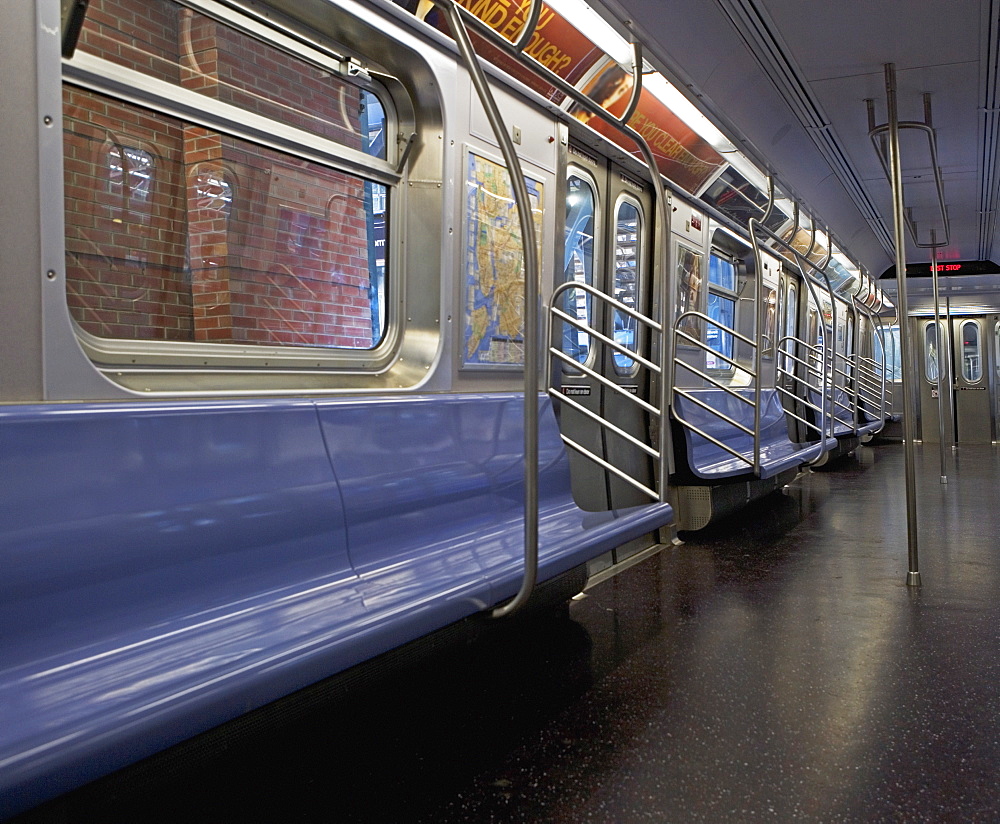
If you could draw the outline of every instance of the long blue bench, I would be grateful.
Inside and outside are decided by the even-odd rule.
[[[834,396],[833,435],[838,438],[863,436],[874,432],[881,428],[882,424],[881,420],[871,415],[863,406],[858,409],[858,422],[856,426],[851,413],[853,406],[853,394],[841,387],[835,387]],[[810,390],[810,402],[818,406],[820,402],[820,394],[814,390]],[[827,407],[827,414],[830,415],[829,400],[825,400]]]
[[[522,572],[523,425],[521,397],[485,394],[340,399],[0,407],[0,721],[0,817],[11,814],[497,603],[517,592]],[[571,500],[568,463],[550,402],[540,401],[540,580],[545,580],[673,520],[666,503],[601,514],[581,511]]]
[[[798,443],[790,440],[786,415],[776,389],[770,388],[761,390],[760,472],[754,473],[754,437],[719,416],[719,412],[753,432],[754,426],[754,410],[752,405],[722,389],[714,388],[676,390],[673,396],[673,414],[683,433],[683,458],[688,472],[698,479],[709,482],[752,476],[770,478],[815,460],[835,444],[835,439],[829,438],[810,443]],[[692,426],[727,446],[743,457],[738,457],[694,431]],[[732,390],[744,398],[753,400],[753,389],[742,388]]]

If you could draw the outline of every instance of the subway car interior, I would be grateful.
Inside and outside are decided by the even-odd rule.
[[[1000,474],[1000,0],[802,2],[759,0],[22,0],[0,4],[0,141],[0,787],[2,822],[266,822],[986,822],[1000,820],[1000,513],[995,492]]]

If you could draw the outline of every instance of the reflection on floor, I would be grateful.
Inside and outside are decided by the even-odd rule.
[[[138,789],[105,784],[79,794],[59,820],[144,821],[487,822],[1000,821],[1000,506],[994,491],[1000,474],[1000,454],[995,447],[961,447],[947,485],[940,484],[937,447],[917,450],[921,588],[906,587],[907,549],[902,446],[866,447],[828,471],[811,473],[748,512],[701,533],[591,590],[563,616],[504,626],[473,646],[452,651],[350,701],[319,708],[301,724]]]

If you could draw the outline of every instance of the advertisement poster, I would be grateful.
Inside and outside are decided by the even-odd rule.
[[[706,141],[687,126],[647,89],[643,88],[637,108],[628,123],[649,145],[661,174],[689,192],[697,192],[725,163],[723,157]],[[583,87],[583,91],[613,116],[622,116],[629,102],[632,86],[632,76],[613,61],[606,59],[605,63]],[[644,160],[637,146],[618,129],[579,107],[569,110],[576,118],[638,157]]]
[[[547,5],[543,4],[538,22],[524,52],[571,85],[576,85],[605,53]],[[459,0],[459,4],[483,21],[508,41],[515,42],[523,29],[530,6],[529,0]],[[557,104],[564,100],[564,95],[509,55],[469,29],[475,50],[481,56]],[[420,2],[417,8],[416,15],[447,34],[451,34],[445,15],[429,2]]]

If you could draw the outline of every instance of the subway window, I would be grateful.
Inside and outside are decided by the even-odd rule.
[[[798,310],[797,295],[797,289],[795,283],[789,280],[786,287],[786,296],[785,315],[783,327],[783,335],[793,337],[797,336],[797,314]]]
[[[703,274],[703,255],[682,244],[675,244],[675,264],[677,291],[675,317],[690,311],[700,311]],[[701,338],[701,321],[693,317],[688,317],[678,324],[677,330],[697,340]]]
[[[939,363],[940,339],[938,325],[932,322],[926,324],[924,334],[924,365],[925,376],[926,380],[932,383],[937,383],[939,375]]]
[[[962,371],[964,380],[970,383],[975,383],[981,380],[983,375],[982,366],[982,356],[979,324],[972,320],[961,323],[962,353]]]
[[[377,347],[386,329],[386,228],[391,197],[385,180],[387,105],[375,92],[222,21],[167,0],[92,0],[78,49],[100,59],[98,75],[85,88],[68,75],[64,87],[64,128],[67,302],[78,328],[91,336],[129,341],[160,341],[363,350]],[[120,67],[143,74],[154,92],[139,105],[119,97],[113,80]],[[194,94],[210,98],[212,125],[177,115],[177,104]],[[266,139],[270,123],[284,135],[280,146]],[[346,168],[336,158],[352,152],[362,160]]]
[[[712,351],[707,353],[707,369],[731,370],[735,368],[722,357],[733,358],[733,330],[735,325],[736,291],[736,267],[733,259],[713,251],[709,260],[709,278],[707,304],[707,314],[713,323],[706,324],[706,342]]]
[[[807,312],[806,333],[806,342],[809,347],[808,370],[808,382],[815,387],[819,387],[823,384],[824,340],[822,326],[820,322],[820,311],[812,305]]]
[[[795,283],[789,279],[785,286],[785,299],[784,314],[781,320],[781,338],[778,343],[779,349],[782,354],[780,361],[780,368],[786,371],[794,371],[794,356],[795,348],[790,339],[797,339],[797,321],[798,305],[797,300],[798,292]]]
[[[638,263],[641,258],[642,228],[641,214],[638,206],[630,200],[623,200],[617,205],[615,223],[615,256],[614,297],[633,310],[637,309],[640,286],[640,271]],[[634,353],[638,344],[638,321],[632,316],[616,308],[614,318],[614,340]],[[631,373],[636,367],[635,361],[623,353],[615,351],[614,360],[616,371],[622,374]]]
[[[853,380],[854,372],[855,330],[855,318],[853,314],[849,314],[846,321],[846,329],[843,349],[844,359],[844,365],[843,370],[846,374],[847,380]]]
[[[564,256],[564,281],[580,283],[592,286],[594,281],[594,243],[596,200],[595,189],[591,182],[580,174],[572,173],[568,179],[566,206]],[[580,363],[586,363],[591,355],[591,338],[588,333],[568,323],[563,322],[562,351]],[[584,289],[569,289],[564,293],[563,310],[582,325],[591,326],[592,298]]]
[[[902,362],[900,354],[899,331],[898,326],[876,328],[873,337],[873,349],[876,366],[881,377],[884,371],[887,380],[897,381],[901,380],[902,372]]]
[[[1000,379],[1000,322],[995,322],[994,327],[994,360],[996,376]]]
[[[776,289],[772,287],[767,289],[765,293],[765,314],[763,327],[764,331],[763,338],[760,343],[763,348],[763,357],[768,358],[772,357],[776,344],[775,340],[777,323],[776,313],[778,293]]]

